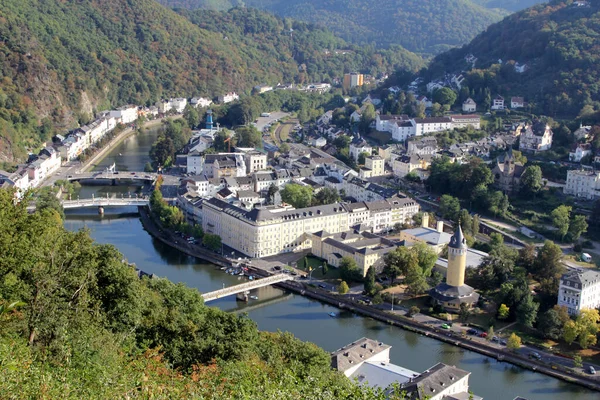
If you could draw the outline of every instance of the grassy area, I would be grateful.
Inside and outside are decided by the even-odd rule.
[[[575,263],[583,268],[593,269],[597,269],[600,264],[600,255],[586,251],[584,252],[586,252],[592,256],[592,261],[591,263],[585,262],[580,260],[580,255],[569,255],[565,256],[566,261],[567,260]]]
[[[310,267],[314,270],[312,273],[312,277],[317,279],[336,280],[336,281],[340,279],[340,272],[338,268],[328,265],[328,272],[324,276],[321,268],[324,262],[324,260],[318,258],[313,256],[306,257],[307,263],[304,267],[302,260],[298,260],[297,268],[307,272],[307,275],[310,271]]]
[[[283,123],[278,129],[278,133],[277,135],[282,143],[288,140],[290,131],[291,131],[295,124],[296,123],[290,122],[286,122],[288,123]]]
[[[427,313],[430,307],[428,302],[429,296],[419,296],[421,297],[417,297],[409,299],[405,299],[401,301],[400,305],[403,307],[409,308],[415,306],[419,308],[422,312]]]
[[[369,138],[375,141],[379,144],[382,145],[388,143],[392,140],[391,134],[387,132],[381,132],[374,130],[373,130],[366,136]]]

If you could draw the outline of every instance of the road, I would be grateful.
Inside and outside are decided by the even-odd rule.
[[[264,128],[268,125],[272,124],[274,122],[290,115],[290,113],[284,112],[278,111],[280,112],[272,112],[269,117],[259,117],[253,124],[257,129],[258,131],[263,132]]]

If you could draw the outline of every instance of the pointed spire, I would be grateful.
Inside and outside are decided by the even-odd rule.
[[[452,236],[450,240],[449,247],[459,249],[466,249],[467,247],[466,240],[463,234],[462,229],[459,223],[457,228],[453,236]]]

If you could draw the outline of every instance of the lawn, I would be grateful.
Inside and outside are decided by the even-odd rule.
[[[312,277],[316,279],[336,280],[336,281],[340,279],[340,273],[338,268],[328,265],[328,271],[326,275],[323,275],[321,266],[322,267],[324,260],[318,258],[313,256],[306,256],[307,266],[303,265],[303,261],[299,260],[297,264],[297,268],[306,272],[309,273],[309,268],[313,268]]]

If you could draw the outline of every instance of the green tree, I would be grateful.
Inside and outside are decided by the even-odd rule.
[[[364,165],[365,163],[366,157],[370,157],[372,155],[366,152],[362,152],[358,155],[357,162],[360,165]]]
[[[563,333],[562,337],[564,341],[570,345],[571,344],[575,341],[579,334],[580,333],[577,325],[575,321],[569,320],[564,324],[563,329]]]
[[[440,200],[439,207],[439,211],[442,217],[456,222],[459,216],[460,210],[460,205],[459,200],[455,197],[448,195],[443,195]]]
[[[262,148],[262,135],[253,125],[247,126],[239,127],[235,129],[237,140],[237,145],[241,147],[258,148]]]
[[[221,237],[218,235],[207,233],[205,233],[203,237],[203,245],[213,251],[217,251],[221,249],[222,242],[221,241]]]
[[[322,273],[324,277],[328,272],[329,270],[327,262],[323,262],[322,267]]]
[[[312,187],[308,186],[304,186],[297,184],[293,183],[289,183],[280,192],[282,201],[292,205],[296,208],[305,208],[311,205],[312,199]]]
[[[465,324],[467,323],[471,315],[471,310],[468,304],[464,303],[460,303],[459,314],[459,318],[462,323]]]
[[[583,361],[581,356],[577,354],[578,355],[573,356],[573,361],[574,367],[578,368],[582,368],[583,366]]]
[[[186,121],[188,126],[192,129],[194,129],[198,126],[200,122],[200,118],[198,112],[195,108],[190,105],[187,105],[184,111],[183,116],[183,117]]]
[[[372,295],[375,293],[376,277],[376,273],[375,269],[372,265],[367,271],[364,284],[364,289],[367,294],[368,295]]]
[[[412,317],[417,314],[420,313],[421,310],[416,306],[411,306],[409,309],[407,316],[410,317]]]
[[[318,205],[332,204],[340,201],[340,196],[336,188],[330,188],[326,187],[321,189],[315,196],[315,204]]]
[[[557,311],[553,309],[550,309],[540,315],[537,327],[538,331],[546,338],[555,340],[559,340],[563,335],[563,329],[564,323],[561,319]]]
[[[289,153],[290,149],[290,147],[287,143],[283,142],[284,143],[281,143],[279,147],[279,151],[283,154],[285,154]]]
[[[505,304],[501,304],[498,309],[497,316],[498,319],[501,320],[505,320],[509,317],[510,311],[509,306],[508,308]]]
[[[64,212],[63,207],[61,202],[58,198],[56,194],[50,187],[45,187],[40,189],[35,200],[36,205],[36,209],[41,212],[45,210],[54,212],[62,219],[64,219]]]
[[[511,333],[507,341],[507,348],[513,351],[517,350],[521,347],[522,343],[521,338],[517,335],[515,333]]]
[[[577,317],[575,322],[578,335],[578,340],[581,347],[585,349],[596,344],[598,331],[599,331],[598,323],[600,322],[600,312],[596,309],[582,309]]]
[[[154,170],[150,162],[147,162],[144,167],[144,172],[153,172]]]
[[[542,188],[542,171],[540,167],[536,165],[532,166],[528,166],[523,172],[520,179],[520,183],[521,191],[524,195],[528,196],[537,194]]]
[[[493,326],[490,326],[487,331],[486,341],[491,341],[495,334]]]
[[[588,225],[586,219],[585,215],[575,215],[571,221],[569,225],[568,232],[570,236],[573,241],[578,241],[580,237],[583,233],[587,232]]]
[[[442,105],[448,105],[452,106],[456,102],[457,96],[456,92],[449,88],[446,87],[435,90],[433,93],[433,101]]]
[[[340,262],[340,274],[341,278],[345,281],[357,281],[362,279],[362,275],[355,260],[352,257],[344,256]]]
[[[563,240],[569,229],[570,215],[572,207],[563,205],[561,205],[552,211],[551,216],[553,225],[557,228],[558,236]]]
[[[520,323],[527,327],[532,328],[537,318],[537,313],[539,308],[539,304],[535,302],[531,294],[527,294],[521,301],[517,307],[517,318]]]
[[[348,284],[344,281],[343,281],[339,284],[338,289],[338,293],[343,295],[349,292],[349,288]]]
[[[269,186],[268,191],[268,198],[269,198],[271,202],[274,202],[275,195],[279,190],[278,186],[275,184],[273,183]]]

